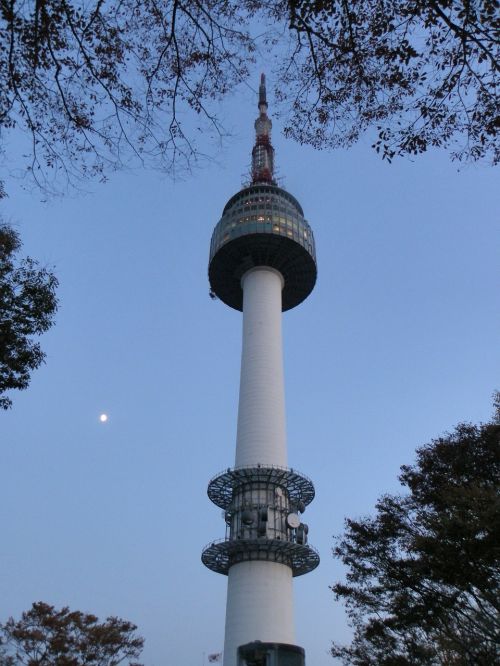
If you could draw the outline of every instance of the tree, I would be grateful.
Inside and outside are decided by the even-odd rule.
[[[344,535],[336,540],[334,555],[347,566],[347,580],[332,587],[337,599],[345,602],[355,635],[349,646],[333,645],[332,654],[345,664],[388,666],[449,665],[460,666],[489,666],[500,662],[500,423],[496,421],[485,425],[461,424],[451,433],[417,450],[416,465],[401,467],[400,482],[409,490],[407,495],[384,495],[377,503],[375,517],[347,521]]]
[[[52,606],[41,602],[33,603],[31,610],[22,613],[21,620],[15,621],[12,617],[0,626],[4,652],[0,654],[0,666],[114,666],[139,656],[143,648],[144,640],[135,633],[137,628],[134,624],[116,617],[109,617],[101,624],[96,616],[78,611],[70,611],[67,606],[58,611]],[[141,666],[139,664],[129,661],[129,666]]]
[[[493,397],[493,404],[494,410],[492,418],[492,421],[497,424],[500,424],[500,391],[495,391],[492,397]]]
[[[110,170],[143,162],[167,171],[189,166],[201,155],[196,136],[207,130],[216,137],[224,133],[216,111],[221,99],[249,76],[254,61],[275,54],[278,64],[273,73],[286,122],[285,132],[299,141],[319,147],[351,146],[368,128],[377,128],[376,149],[389,160],[396,154],[416,154],[434,145],[450,148],[455,159],[498,161],[498,20],[495,0],[366,0],[355,2],[340,0],[281,0],[271,3],[260,0],[136,0],[77,2],[73,0],[37,0],[31,3],[2,0],[0,4],[0,130],[23,129],[30,139],[28,173],[45,191],[55,188],[60,175],[70,182],[81,177],[103,177]]]
[[[248,10],[231,1],[123,0],[114,3],[101,0],[83,3],[66,0],[38,0],[32,3],[5,0],[0,3],[0,129],[18,127],[26,131],[32,144],[28,170],[37,185],[49,192],[56,187],[59,176],[71,184],[80,177],[103,177],[109,171],[126,165],[147,163],[168,171],[190,165],[199,154],[194,136],[186,132],[181,118],[191,109],[201,132],[201,115],[215,133],[222,131],[210,108],[210,102],[218,99],[248,74],[248,65],[254,46],[247,33],[238,27],[248,23]]]
[[[460,160],[489,159],[493,164],[500,161],[500,149],[497,137],[500,129],[498,82],[500,72],[497,3],[493,0],[413,0],[364,0],[360,2],[295,0],[290,2],[291,29],[295,37],[294,49],[283,80],[283,99],[293,104],[293,111],[285,132],[299,140],[319,147],[351,146],[369,127],[376,128],[378,135],[373,146],[384,158],[391,159],[396,155],[415,155],[435,146],[450,148],[452,158]]]
[[[33,338],[48,330],[52,326],[57,308],[56,290],[58,282],[54,274],[29,257],[19,260],[16,255],[22,246],[18,234],[8,225],[0,224],[0,408],[7,409],[12,406],[12,401],[4,392],[14,389],[22,390],[28,388],[31,372],[44,363],[45,355],[40,346]]]

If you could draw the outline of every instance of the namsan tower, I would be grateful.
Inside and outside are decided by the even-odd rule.
[[[208,497],[225,512],[226,538],[211,543],[203,550],[202,561],[209,569],[228,576],[224,655],[223,666],[301,666],[305,664],[304,650],[295,644],[292,578],[312,571],[319,563],[319,555],[308,543],[308,526],[302,522],[301,515],[314,497],[314,486],[308,478],[287,466],[281,313],[300,304],[312,292],[317,274],[313,233],[297,200],[276,184],[274,177],[274,150],[271,143],[271,121],[267,114],[265,78],[262,74],[259,90],[259,115],[255,123],[256,139],[252,154],[252,181],[228,201],[212,235],[209,263],[209,279],[212,293],[227,305],[243,313],[243,336],[235,466],[214,477],[208,484]]]

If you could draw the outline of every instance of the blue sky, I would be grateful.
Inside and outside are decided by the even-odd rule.
[[[142,659],[147,666],[203,664],[203,654],[223,649],[225,579],[204,568],[199,559],[203,545],[224,535],[224,521],[205,495],[208,479],[234,462],[242,315],[208,298],[207,264],[210,236],[228,198],[239,189],[250,162],[257,98],[246,88],[226,102],[223,111],[235,134],[215,161],[188,178],[175,183],[152,172],[120,173],[88,194],[44,203],[10,179],[2,213],[21,233],[26,253],[55,268],[60,280],[58,324],[42,339],[48,362],[34,374],[28,391],[13,395],[14,409],[0,416],[0,523],[0,619],[18,615],[36,600],[135,621],[147,642]],[[311,665],[329,666],[328,643],[349,637],[345,616],[327,586],[342,576],[342,567],[331,559],[332,535],[341,533],[344,517],[369,515],[379,494],[398,490],[398,468],[413,461],[415,448],[463,421],[481,422],[491,417],[491,394],[498,386],[498,254],[495,247],[498,217],[498,170],[482,165],[460,167],[435,151],[415,159],[384,163],[371,151],[368,138],[349,151],[319,152],[283,140],[276,120],[273,135],[281,183],[300,201],[316,235],[319,275],[316,289],[305,303],[283,316],[289,462],[315,481],[317,496],[306,512],[311,541],[322,557],[320,568],[295,583],[297,636]],[[101,411],[110,414],[107,424],[98,422]]]

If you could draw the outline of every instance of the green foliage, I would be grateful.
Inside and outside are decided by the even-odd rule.
[[[41,268],[36,261],[28,257],[20,260],[16,256],[21,247],[19,236],[12,228],[6,225],[0,225],[0,408],[7,409],[12,406],[12,401],[4,392],[14,389],[22,390],[28,387],[31,373],[44,362],[45,355],[39,344],[33,341],[33,337],[42,334],[52,326],[57,307],[56,290],[58,283],[54,274],[46,268]]]
[[[332,654],[344,663],[362,666],[414,666],[423,665],[490,666],[500,661],[500,424],[492,423],[479,426],[461,424],[450,435],[435,440],[418,450],[416,465],[401,467],[400,481],[409,491],[408,495],[384,495],[376,504],[376,517],[347,521],[344,535],[337,539],[333,553],[347,566],[347,582],[335,584],[332,588],[337,598],[345,602],[355,633],[350,646],[333,645]]]
[[[144,640],[135,633],[137,627],[131,623],[116,617],[110,617],[100,624],[96,616],[78,611],[71,611],[66,606],[60,610],[42,602],[37,602],[16,622],[12,617],[0,627],[3,651],[0,655],[0,666],[117,666],[127,660],[134,659],[139,656],[143,648]],[[128,661],[130,666],[141,666],[139,664]]]

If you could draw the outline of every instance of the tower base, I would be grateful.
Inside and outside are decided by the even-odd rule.
[[[294,645],[279,643],[265,643],[258,641],[257,641],[238,647],[238,666],[305,666],[305,654],[304,649],[298,646]]]

